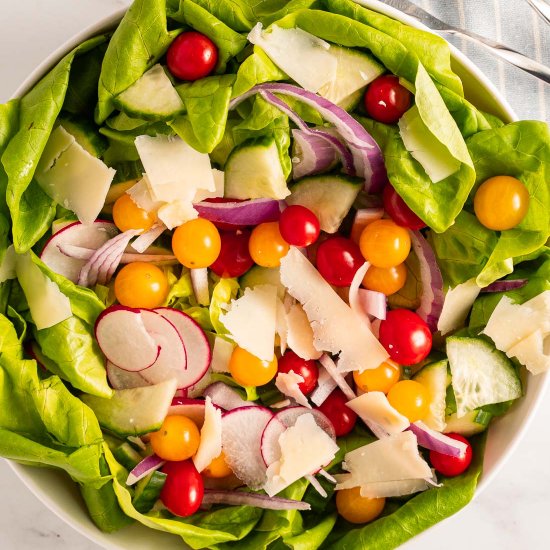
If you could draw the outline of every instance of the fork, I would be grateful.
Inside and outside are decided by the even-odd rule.
[[[438,33],[463,37],[486,48],[489,52],[515,66],[527,72],[550,85],[550,68],[530,58],[525,55],[502,44],[461,28],[455,27],[442,21],[418,6],[407,0],[384,0],[384,3],[401,11],[427,26]],[[539,4],[542,11],[543,3],[539,0],[531,0],[530,5]],[[540,13],[544,16],[544,12],[537,10]]]

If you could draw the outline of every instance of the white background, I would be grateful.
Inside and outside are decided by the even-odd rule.
[[[496,479],[466,510],[437,526],[408,545],[410,549],[445,550],[484,549],[514,550],[520,549],[539,550],[549,548],[548,525],[550,518],[550,396],[548,396],[520,446]],[[125,0],[0,0],[0,103],[6,101],[36,65],[78,31],[129,3]],[[47,510],[14,475],[5,462],[0,461],[0,550],[62,550],[66,549],[97,550],[98,546],[85,539]],[[516,71],[508,73],[508,84],[504,92],[518,115],[523,118],[546,118],[548,89],[544,98],[540,93],[541,87],[535,80]],[[495,85],[503,87],[502,70],[494,72],[486,57],[469,46],[468,54],[495,76]],[[493,5],[501,0],[461,0],[457,4]],[[422,4],[442,8],[448,0],[417,0]],[[517,34],[500,38],[515,39],[515,47],[522,48]],[[507,6],[524,0],[502,0],[501,4]],[[532,23],[518,20],[518,25]],[[543,32],[550,31],[541,24]]]

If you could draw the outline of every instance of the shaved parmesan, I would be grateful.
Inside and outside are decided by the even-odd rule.
[[[304,382],[304,378],[291,370],[289,373],[279,372],[276,379],[275,384],[278,390],[285,395],[292,398],[299,404],[310,409],[312,408],[306,396],[302,392],[299,387],[299,384]]]
[[[278,296],[277,300],[276,321],[276,332],[279,338],[279,345],[281,354],[284,354],[287,348],[288,330],[286,315],[286,310],[282,301]]]
[[[58,126],[52,133],[35,172],[35,178],[46,194],[63,207],[73,211],[82,223],[89,224],[94,222],[105,204],[105,200],[116,171],[106,165],[99,159],[93,156],[78,144],[73,136],[68,133],[62,126]]]
[[[536,375],[550,370],[550,333],[543,334],[541,330],[537,330],[517,344],[511,347],[506,353],[509,357],[514,357],[528,369],[532,374]]]
[[[222,450],[222,417],[221,410],[217,408],[213,405],[210,397],[206,397],[204,422],[200,432],[200,443],[197,451],[193,459],[194,464],[199,473],[210,465],[210,463],[220,455]]]
[[[224,172],[216,169],[212,169],[212,173],[214,181],[214,190],[210,191],[199,189],[195,195],[192,203],[197,203],[205,200],[211,198],[220,198],[224,196],[225,178]]]
[[[220,320],[229,332],[236,343],[241,347],[262,360],[269,361],[273,360],[275,342],[277,299],[277,288],[273,285],[259,285],[253,288],[247,288],[241,298],[232,301],[227,312],[219,316]]]
[[[368,483],[362,486],[361,485],[360,496],[368,498],[383,498],[403,496],[424,491],[434,486],[434,483],[423,479],[412,479],[410,480],[406,480]]]
[[[0,284],[7,280],[16,278],[15,264],[16,262],[16,255],[15,250],[13,245],[10,245],[6,250],[0,264]]]
[[[340,353],[339,370],[343,372],[376,368],[390,356],[380,343],[364,324],[360,322],[354,312],[338,295],[314,267],[297,248],[292,247],[281,262],[281,280],[290,294],[301,303],[311,324],[314,337],[313,345],[317,350],[336,354]]]
[[[158,209],[157,214],[158,219],[170,230],[198,217],[198,213],[190,201],[176,200],[175,201],[165,204]]]
[[[224,373],[229,372],[229,364],[234,348],[234,344],[219,336],[216,336],[213,348],[211,364],[212,371],[218,373]]]
[[[140,180],[126,192],[137,206],[147,212],[156,213],[157,211],[163,203],[159,201],[154,200],[151,193],[150,183],[146,175]]]
[[[444,335],[464,326],[466,318],[479,294],[481,289],[477,284],[475,278],[473,278],[447,291],[445,297],[441,313],[437,325],[437,329]]]
[[[370,484],[379,484],[374,487],[380,492],[385,487],[380,484],[386,484],[387,491],[391,488],[394,493],[408,488],[404,487],[410,484],[394,484],[398,482],[416,480],[420,486],[420,480],[431,480],[433,475],[429,466],[419,454],[416,436],[409,430],[387,437],[361,447],[346,454],[342,467],[350,473],[335,476],[338,482],[336,490],[358,487],[365,488],[365,492],[371,490]],[[400,496],[398,493],[390,496]],[[410,494],[410,492],[405,492],[401,494]]]
[[[383,392],[371,391],[347,402],[346,405],[358,415],[378,438],[393,435],[402,432],[409,427],[410,423],[408,419],[391,406],[386,396]]]
[[[319,370],[319,375],[317,383],[317,387],[310,395],[310,399],[315,405],[319,406],[324,402],[337,386],[337,383],[327,370],[323,368]]]
[[[250,42],[262,48],[269,58],[292,79],[305,89],[312,92],[316,92],[321,88],[331,83],[336,79],[338,60],[330,51],[330,44],[299,28],[284,29],[272,24],[268,31],[262,31],[262,24],[258,23],[251,31],[247,37]]]
[[[51,327],[71,317],[72,313],[69,298],[62,293],[56,283],[50,280],[32,260],[29,252],[16,256],[15,267],[16,274],[29,306],[31,316],[38,330]]]
[[[267,470],[267,480],[264,489],[269,496],[274,496],[299,479],[307,475],[313,474],[326,464],[333,460],[339,449],[338,446],[324,430],[318,426],[312,414],[307,413],[298,417],[294,426],[288,428],[279,436],[279,443],[281,451],[280,459],[271,464]]]
[[[297,303],[292,306],[286,315],[287,335],[287,345],[292,350],[301,358],[305,360],[318,359],[323,354],[315,348],[313,342],[314,338],[313,331],[307,316],[304,310],[300,304]]]

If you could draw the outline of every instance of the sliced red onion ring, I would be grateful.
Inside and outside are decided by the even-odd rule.
[[[442,454],[454,457],[463,457],[467,449],[467,445],[460,441],[455,440],[441,433],[431,429],[421,421],[416,422],[411,424],[408,429],[414,433],[417,437],[418,445],[428,449],[433,450]]]
[[[129,486],[133,485],[145,477],[149,474],[161,468],[165,463],[165,461],[156,455],[153,454],[147,457],[137,464],[135,468],[131,470],[125,484]]]
[[[254,401],[244,401],[235,390],[222,382],[216,382],[206,388],[203,393],[204,397],[209,396],[211,399],[213,404],[228,411],[239,408],[246,407],[258,406]]]
[[[140,253],[145,252],[162,234],[167,228],[164,224],[159,222],[155,224],[152,228],[147,231],[139,236],[131,245],[133,249]]]
[[[336,366],[333,360],[327,355],[323,354],[319,360],[323,367],[324,367],[340,388],[348,400],[354,399],[357,397],[352,389],[346,381],[343,375],[338,371]]]
[[[293,167],[292,171],[294,180],[307,176],[319,174],[327,171],[334,167],[338,160],[337,152],[333,146],[326,140],[312,133],[303,130],[293,129],[292,134],[294,140],[292,160]]]
[[[365,187],[368,193],[380,193],[387,182],[387,176],[382,153],[377,143],[361,124],[343,109],[314,93],[305,90],[297,86],[284,83],[268,83],[258,85],[231,101],[230,108],[234,108],[241,102],[258,93],[265,93],[289,95],[316,109],[325,120],[333,125],[346,142],[351,150],[357,175],[365,178]]]
[[[178,263],[175,256],[166,254],[151,254],[123,253],[120,264],[125,264],[139,261],[140,262],[160,263],[161,262],[165,263],[169,262],[174,263]],[[61,253],[68,257],[81,260],[89,260],[94,253],[96,249],[87,248],[70,244],[59,244],[57,247]]]
[[[190,275],[193,291],[196,299],[199,304],[203,306],[208,306],[210,303],[210,296],[208,278],[208,272],[207,268],[190,269]]]
[[[306,511],[311,509],[310,505],[305,502],[277,497],[270,497],[264,494],[251,493],[242,491],[210,490],[206,489],[203,496],[202,505],[207,506],[218,504],[254,506],[258,508],[273,510],[295,510]]]
[[[310,400],[317,406],[321,406],[328,397],[334,390],[338,386],[334,379],[326,369],[320,369],[319,375],[317,383],[317,387],[310,395]]]
[[[237,226],[246,226],[251,225],[255,226],[261,223],[268,222],[278,221],[280,214],[280,208],[279,201],[267,198],[262,198],[236,202],[210,202],[206,201],[200,202],[194,205],[200,217],[207,219],[215,223],[222,223]]]
[[[371,291],[360,289],[360,286],[367,272],[370,267],[370,263],[366,262],[356,271],[349,289],[349,302],[350,306],[354,312],[370,331],[372,330],[369,315],[379,318],[385,319],[386,313],[386,307],[385,296],[382,294],[383,300],[381,301],[379,297],[371,295]]]
[[[420,299],[420,305],[416,312],[428,325],[432,332],[436,332],[438,321],[444,304],[443,279],[433,250],[427,241],[419,231],[410,231],[412,247],[419,261],[420,267],[420,276],[422,284],[422,293]]]
[[[322,469],[317,473],[321,475],[330,482],[336,484],[337,482],[337,480],[330,474],[326,471],[326,470]]]
[[[366,208],[357,210],[355,215],[354,220],[350,234],[350,239],[359,244],[360,237],[365,227],[372,222],[382,218],[384,214],[384,209],[380,207],[375,207],[371,208]]]
[[[517,279],[515,280],[511,280],[497,281],[482,289],[480,293],[488,293],[505,292],[522,288],[524,286],[528,283],[528,279]]]

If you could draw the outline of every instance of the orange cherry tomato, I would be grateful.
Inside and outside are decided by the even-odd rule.
[[[218,230],[214,224],[208,220],[200,218],[189,221],[178,227],[175,231],[172,238],[172,247],[174,254],[180,263],[191,269],[208,267],[214,263],[220,254],[221,248],[221,238]]]
[[[389,268],[394,267],[404,262],[410,252],[411,242],[409,234],[407,229],[396,224],[392,220],[382,219],[369,224],[362,232],[359,245],[364,258],[376,267],[385,268]]]
[[[202,473],[205,477],[217,479],[227,477],[233,473],[231,469],[227,464],[225,459],[225,455],[222,450],[222,453],[210,463],[210,464]]]
[[[408,418],[411,423],[415,422],[424,418],[429,411],[430,397],[429,392],[421,383],[411,380],[403,380],[395,384],[389,391],[387,395],[389,403],[400,413]]]
[[[404,262],[393,267],[385,268],[370,266],[363,280],[363,286],[367,289],[380,292],[388,296],[398,292],[405,285],[407,277],[407,269]]]
[[[141,229],[145,232],[152,227],[156,220],[156,215],[148,212],[137,205],[126,192],[118,198],[114,204],[112,213],[114,222],[118,229],[123,232],[132,229],[136,230]]]
[[[183,461],[193,456],[197,451],[200,441],[200,433],[195,423],[187,417],[182,415],[171,415],[166,417],[159,431],[154,432],[150,434],[150,439],[151,445],[155,454],[164,460],[171,461]]]
[[[376,368],[372,369],[367,369],[362,372],[354,371],[353,376],[356,384],[363,392],[374,391],[378,391],[386,393],[398,382],[401,376],[401,366],[392,361],[388,360]]]
[[[115,278],[114,289],[115,295],[119,303],[125,306],[135,308],[146,308],[150,309],[161,306],[165,301],[169,291],[169,284],[166,275],[161,269],[154,265],[143,262],[133,262],[123,267]]]
[[[362,497],[360,493],[360,487],[340,490],[336,492],[336,505],[339,515],[350,523],[359,524],[367,523],[377,518],[383,511],[385,504],[385,498],[372,498]]]
[[[289,245],[283,238],[280,232],[278,222],[267,222],[257,225],[252,232],[249,243],[249,251],[252,258],[256,264],[265,267],[278,267],[282,258],[286,255],[289,249]]]
[[[275,354],[271,361],[265,361],[260,359],[241,347],[237,346],[234,350],[230,360],[229,369],[232,376],[241,386],[261,386],[266,384],[272,380],[276,375],[278,370],[278,363]]]

